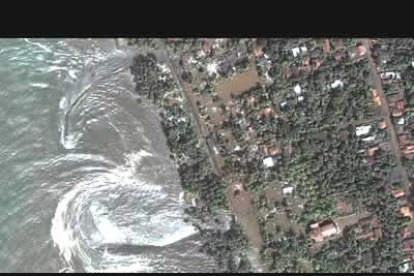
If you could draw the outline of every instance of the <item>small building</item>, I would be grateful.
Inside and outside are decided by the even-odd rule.
[[[323,48],[323,52],[326,53],[330,53],[331,50],[330,43],[329,39],[325,39],[327,40],[324,40],[322,47]]]
[[[344,84],[341,80],[336,80],[331,84],[331,88],[335,89],[339,87],[341,88],[345,85]]]
[[[403,118],[399,118],[396,123],[398,125],[404,125],[405,123],[405,119]]]
[[[376,136],[372,135],[373,136],[370,136],[360,139],[365,142],[370,142],[375,140]]]
[[[302,91],[302,90],[299,84],[297,84],[294,88],[294,92],[298,95],[300,95]]]
[[[391,193],[395,198],[400,198],[405,196],[406,194],[404,190],[397,189],[399,190],[392,190]]]
[[[404,100],[401,100],[397,102],[397,106],[398,110],[404,110],[405,108],[405,104]]]
[[[407,206],[403,206],[399,208],[400,213],[405,217],[410,217],[412,219],[414,218],[414,214],[412,210],[412,208],[410,208],[410,207],[406,205]]]
[[[402,110],[397,109],[393,109],[392,114],[392,116],[397,118],[402,116],[404,113],[404,111]]]
[[[268,168],[273,167],[275,164],[274,158],[272,157],[267,157],[263,159],[263,165]]]
[[[282,190],[282,194],[285,195],[289,195],[293,194],[294,190],[294,187],[293,186],[289,186],[287,187],[283,187]]]
[[[297,57],[300,53],[300,48],[298,47],[294,47],[296,48],[292,48],[291,50],[294,57]]]
[[[387,124],[385,120],[382,120],[379,124],[379,128],[381,129],[385,129],[387,126]]]
[[[359,136],[368,134],[370,131],[372,126],[370,125],[363,125],[361,126],[357,126],[356,129],[356,135]]]
[[[374,156],[376,152],[380,149],[379,146],[374,146],[376,147],[373,147],[366,149],[366,155],[369,156]]]
[[[374,103],[379,106],[381,106],[382,102],[381,103],[381,98],[379,93],[376,89],[372,89],[373,99]]]
[[[363,45],[359,45],[358,47],[357,45],[355,52],[357,60],[359,60],[363,58],[365,56],[366,52],[366,47]]]
[[[338,235],[340,231],[338,227],[334,222],[330,221],[329,222],[317,223],[312,224],[311,227],[310,237],[315,243],[319,243],[324,241],[324,240],[332,237],[333,236]]]
[[[381,79],[385,80],[394,79],[401,79],[401,76],[399,72],[395,72],[389,71],[391,72],[385,72],[380,75]]]

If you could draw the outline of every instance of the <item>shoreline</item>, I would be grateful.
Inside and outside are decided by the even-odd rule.
[[[161,120],[161,126],[171,152],[170,156],[176,164],[185,197],[190,195],[192,204],[185,209],[185,214],[200,222],[195,225],[199,230],[204,243],[200,250],[215,258],[220,271],[229,272],[252,272],[252,266],[248,260],[248,241],[241,228],[240,224],[236,223],[234,216],[232,217],[229,229],[225,226],[226,222],[221,221],[220,216],[230,213],[229,204],[226,194],[227,186],[215,172],[214,168],[209,159],[208,150],[202,140],[195,124],[194,114],[191,113],[183,88],[177,78],[171,71],[174,70],[169,63],[168,52],[166,57],[168,61],[164,63],[165,69],[160,65],[158,57],[152,50],[145,54],[137,51],[131,69],[131,73],[134,77],[135,92],[147,100],[158,110]],[[166,78],[166,81],[159,81],[160,78]],[[155,52],[161,51],[156,48]],[[206,225],[213,226],[205,228]]]

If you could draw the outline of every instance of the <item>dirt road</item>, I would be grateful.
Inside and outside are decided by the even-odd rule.
[[[371,69],[371,76],[374,83],[374,87],[379,93],[383,104],[381,106],[381,117],[386,121],[388,133],[390,137],[391,143],[391,147],[394,152],[395,157],[396,155],[397,166],[401,179],[406,188],[408,193],[410,187],[410,183],[407,172],[403,166],[401,157],[400,146],[398,141],[398,137],[391,119],[390,115],[391,113],[389,107],[388,101],[383,91],[382,86],[381,79],[377,69],[377,66],[374,61],[372,57],[371,48],[371,39],[363,39],[362,41],[367,51],[367,55]]]

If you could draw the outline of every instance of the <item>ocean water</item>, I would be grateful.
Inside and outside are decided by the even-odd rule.
[[[166,272],[211,271],[215,265],[210,258],[198,252],[200,241],[196,230],[191,224],[184,222],[183,207],[179,199],[181,189],[175,165],[168,157],[169,151],[155,111],[144,101],[138,105],[129,68],[134,52],[130,49],[117,49],[113,39],[0,39],[0,272],[95,272],[99,271],[116,272]]]

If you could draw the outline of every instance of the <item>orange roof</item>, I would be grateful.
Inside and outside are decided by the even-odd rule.
[[[381,129],[385,129],[387,126],[387,124],[385,120],[382,120],[379,125],[380,130]]]
[[[258,57],[262,55],[263,53],[263,52],[262,48],[256,48],[254,51],[256,57]]]

